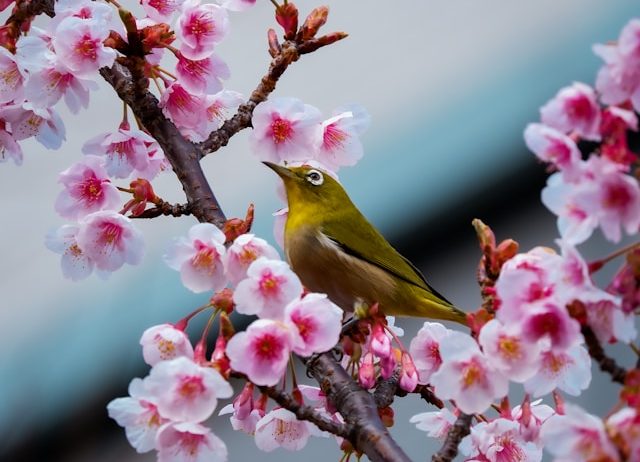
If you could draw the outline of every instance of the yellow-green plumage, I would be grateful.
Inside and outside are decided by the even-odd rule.
[[[288,168],[265,162],[283,179],[287,195],[289,210],[285,230],[285,252],[290,265],[300,278],[305,287],[314,292],[326,293],[331,300],[346,311],[352,311],[356,302],[364,302],[370,305],[377,302],[387,315],[414,316],[455,321],[466,324],[466,314],[456,308],[429,285],[419,270],[393,248],[386,240],[367,220],[354,205],[340,184],[326,173],[309,166]]]

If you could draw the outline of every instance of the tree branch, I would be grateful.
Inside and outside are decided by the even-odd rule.
[[[192,214],[189,204],[173,204],[163,201],[154,207],[146,210],[138,215],[132,215],[129,217],[135,219],[142,218],[155,218],[162,215],[176,217]]]
[[[614,359],[607,356],[591,327],[583,325],[581,330],[590,355],[598,364],[601,370],[609,374],[614,382],[624,384],[627,371],[616,363]]]
[[[470,428],[472,420],[472,415],[461,413],[458,417],[453,425],[449,430],[446,438],[442,446],[438,452],[432,456],[432,462],[452,462],[458,453],[458,448],[462,439],[470,433]]]
[[[393,403],[395,396],[404,397],[409,393],[399,387],[400,372],[397,369],[392,376],[379,382],[373,395],[377,406],[381,408],[389,406]],[[419,394],[421,398],[430,404],[435,406],[440,409],[444,408],[444,403],[438,398],[435,395],[428,385],[418,384],[412,393]]]
[[[329,419],[319,413],[312,407],[298,402],[293,396],[273,387],[268,387],[260,386],[259,389],[279,404],[284,408],[294,413],[298,419],[308,421],[314,424],[321,430],[326,431],[334,435],[344,438],[348,438],[349,434],[346,425],[340,423]]]
[[[203,154],[199,147],[185,139],[180,133],[175,125],[165,117],[158,105],[158,101],[154,95],[147,91],[139,91],[143,86],[139,85],[136,92],[136,83],[130,70],[134,65],[126,67],[116,62],[111,68],[101,68],[100,73],[103,77],[115,90],[120,98],[129,105],[136,116],[162,148],[174,171],[181,183],[188,201],[190,210],[199,221],[212,223],[222,229],[226,218],[202,170],[199,161]]]
[[[349,432],[348,440],[353,444],[354,448],[366,454],[374,462],[379,461],[410,462],[409,458],[390,435],[380,419],[373,396],[361,388],[329,353],[325,353],[307,358],[306,363],[308,371],[318,382],[324,393],[345,419]]]

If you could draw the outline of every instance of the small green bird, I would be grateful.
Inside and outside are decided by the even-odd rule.
[[[326,293],[331,300],[346,311],[353,311],[355,302],[363,302],[371,305],[377,302],[385,314],[392,315],[425,317],[453,321],[466,324],[466,314],[454,306],[428,284],[425,278],[413,264],[394,249],[380,233],[373,227],[352,202],[341,185],[327,173],[309,166],[285,167],[268,162],[263,162],[280,176],[284,182],[289,208],[285,231],[285,251],[287,260],[306,288],[315,292]]]

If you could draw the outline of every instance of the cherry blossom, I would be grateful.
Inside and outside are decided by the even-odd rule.
[[[547,302],[543,304],[530,304],[527,308],[520,323],[522,339],[531,343],[536,343],[541,340],[547,341],[545,343],[556,349],[566,349],[581,341],[580,329],[580,325],[575,319],[571,318],[565,308],[554,303]]]
[[[363,148],[359,138],[369,126],[370,116],[363,107],[352,105],[334,111],[332,117],[322,122],[321,139],[318,149],[317,159],[333,171],[338,171],[339,167],[355,165],[363,155]]]
[[[440,367],[431,377],[430,383],[434,386],[436,395],[442,399],[454,399],[459,409],[466,413],[480,413],[486,410],[495,399],[505,396],[508,390],[508,379],[487,362],[486,358],[479,349],[477,343],[469,336],[452,330],[447,337],[440,343],[440,353],[443,362]]]
[[[467,460],[480,460],[494,462],[510,461],[537,462],[542,460],[542,450],[534,443],[525,441],[520,434],[518,423],[504,418],[498,418],[489,423],[481,422],[471,428],[471,434],[463,439],[460,445],[461,452],[471,457]]]
[[[294,352],[302,356],[309,356],[314,353],[321,353],[329,350],[335,346],[339,339],[342,326],[343,311],[336,305],[329,300],[325,294],[309,293],[304,298],[295,300],[287,305],[284,315],[285,323],[291,326],[294,338],[293,345]]]
[[[511,412],[511,416],[512,420],[517,421],[520,425],[520,433],[526,442],[539,442],[539,434],[542,424],[551,416],[556,413],[550,406],[543,404],[541,399],[529,403],[528,401],[522,406],[519,405],[514,407]]]
[[[573,396],[577,396],[590,385],[591,377],[591,361],[588,353],[581,345],[575,345],[566,351],[555,351],[551,350],[543,351],[540,356],[540,367],[537,373],[524,383],[525,391],[537,397],[548,393],[557,388]]]
[[[17,165],[21,165],[23,160],[23,153],[20,146],[9,132],[2,128],[0,128],[0,163],[6,162],[10,158]],[[4,125],[0,120],[0,126]]]
[[[244,234],[237,237],[232,244],[227,250],[224,261],[225,265],[225,269],[230,282],[235,285],[247,277],[247,270],[251,264],[259,257],[265,257],[271,260],[279,260],[279,253],[270,245],[266,241],[251,234]]]
[[[169,267],[181,273],[181,280],[185,287],[196,293],[210,290],[217,291],[223,288],[226,284],[223,260],[225,253],[224,243],[226,239],[224,233],[215,226],[209,223],[200,223],[191,227],[186,238],[182,237],[174,241],[164,258]]]
[[[550,417],[542,424],[541,433],[541,438],[545,448],[559,460],[597,460],[615,462],[619,460],[617,451],[607,437],[603,422],[598,418],[586,412],[577,406],[570,404],[565,404],[565,415],[556,414]]]
[[[0,116],[5,122],[9,124],[9,131],[12,135],[14,140],[18,141],[33,137],[45,147],[49,149],[59,149],[65,139],[65,128],[62,121],[57,112],[50,108],[41,108],[35,107],[31,102],[26,102],[21,105],[11,105],[0,108]]]
[[[432,374],[437,371],[442,363],[440,352],[440,344],[449,334],[449,330],[439,323],[425,322],[417,334],[411,341],[409,350],[418,372],[419,378],[419,382],[423,384],[429,383]]]
[[[161,427],[157,435],[158,462],[226,462],[228,457],[228,451],[223,441],[208,428],[197,423],[187,422],[170,422]]]
[[[630,100],[635,110],[640,111],[640,71],[638,70],[640,42],[638,31],[640,27],[640,19],[632,19],[623,29],[616,44],[604,45],[595,45],[593,49],[596,55],[602,58],[605,64],[598,73],[596,81],[596,88],[600,94],[601,101],[606,104],[616,105]]]
[[[257,423],[264,415],[264,411],[258,409],[254,409],[247,415],[241,418],[236,413],[232,404],[229,404],[220,410],[219,415],[225,415],[230,414],[230,422],[234,430],[241,431],[250,435],[254,435],[255,433]]]
[[[283,408],[279,408],[273,410],[265,415],[256,425],[255,440],[257,447],[262,450],[268,452],[278,448],[282,448],[291,451],[302,450],[312,434],[310,430],[311,424],[304,421],[299,421],[293,413]]]
[[[580,166],[581,154],[575,142],[566,135],[553,128],[541,124],[534,123],[527,125],[524,134],[524,138],[527,146],[540,160],[553,164],[557,169],[561,171],[564,178],[568,180],[576,179],[580,172]]]
[[[601,156],[610,160],[620,165],[627,171],[633,162],[637,160],[638,156],[629,148],[627,137],[627,130],[638,131],[638,120],[636,114],[632,111],[617,107],[609,106],[603,112],[603,117],[601,125],[601,130],[603,141],[600,148]]]
[[[118,178],[128,178],[134,170],[139,171],[146,171],[149,167],[149,152],[148,145],[154,143],[154,139],[144,132],[136,129],[130,129],[127,123],[122,123],[117,132],[110,132],[101,134],[87,141],[82,148],[82,152],[87,155],[97,155],[105,157],[105,167],[108,174],[113,177]]]
[[[77,235],[80,227],[76,225],[65,225],[47,234],[45,244],[48,249],[61,255],[61,269],[64,277],[76,281],[84,279],[92,273],[94,268],[94,262],[80,248],[77,241]]]
[[[245,331],[236,333],[229,341],[227,348],[227,355],[231,362],[231,366],[233,370],[246,374],[253,383],[260,385],[273,386],[281,379],[285,372],[293,344],[292,331],[282,323],[275,321],[263,319],[259,319],[250,324]]]
[[[169,360],[157,362],[152,368],[149,375],[144,380],[145,386],[151,395],[157,399],[157,409],[163,417],[176,421],[193,422],[200,422],[208,418],[216,408],[218,398],[227,398],[233,395],[233,390],[227,381],[214,368],[200,366],[187,357],[182,356]]]
[[[172,15],[178,11],[182,3],[182,0],[141,0],[140,2],[146,14],[152,19],[160,23],[164,22],[166,23],[170,22]]]
[[[530,344],[525,342],[516,327],[506,327],[498,319],[493,319],[482,327],[479,337],[479,342],[490,364],[500,371],[511,380],[517,382],[523,382],[535,374],[539,368],[538,360],[539,348],[537,343]]]
[[[236,309],[239,313],[250,315],[255,314],[260,317],[281,320],[284,315],[284,310],[287,304],[302,294],[302,285],[298,277],[291,270],[287,263],[279,260],[270,260],[265,257],[260,257],[251,264],[247,271],[247,277],[237,285],[233,300],[237,304]]]
[[[83,20],[87,23],[105,28],[107,30],[112,29],[117,30],[122,28],[121,22],[114,17],[114,9],[104,3],[87,0],[57,0],[54,7],[55,15],[49,24],[49,30],[55,30],[64,19],[71,17]]]
[[[585,139],[596,141],[600,141],[600,130],[601,114],[595,91],[590,86],[576,82],[571,86],[562,88],[555,97],[543,106],[540,110],[542,123],[566,133],[574,133]]]
[[[621,448],[623,453],[627,460],[631,461],[640,460],[640,420],[637,409],[625,407],[608,417],[606,421],[606,430],[618,448]]]
[[[176,74],[185,89],[196,94],[213,94],[222,90],[222,84],[221,80],[227,80],[230,76],[230,70],[224,61],[218,55],[213,54],[200,60],[192,60],[180,55],[176,66]]]
[[[96,156],[85,156],[85,158],[59,174],[59,181],[65,187],[58,196],[55,203],[55,209],[62,217],[72,220],[76,220],[95,211],[117,208],[120,202],[118,190],[110,181],[104,168],[104,160]]]
[[[198,60],[210,56],[216,44],[218,43],[226,36],[228,28],[228,16],[226,10],[218,5],[214,4],[201,4],[199,0],[188,0],[183,3],[177,26],[175,30],[177,38],[181,41],[180,51],[186,57],[193,60]]]
[[[140,342],[143,352],[144,361],[151,366],[154,366],[160,362],[173,359],[182,356],[193,359],[194,353],[193,347],[184,331],[177,329],[172,324],[163,324],[153,326],[145,330],[141,337]]]
[[[167,422],[159,413],[154,399],[145,388],[144,382],[138,378],[134,378],[129,385],[129,391],[130,397],[118,398],[111,401],[107,406],[109,417],[115,420],[121,426],[125,428],[126,437],[131,445],[140,453],[147,452],[155,448],[155,440],[160,426]]]
[[[5,48],[0,46],[0,103],[7,103],[13,101],[19,102],[23,94],[23,88],[24,78],[18,66],[17,58]]]
[[[98,211],[86,216],[80,223],[80,228],[77,235],[77,244],[84,254],[94,262],[96,268],[106,271],[114,271],[118,269],[125,263],[135,265],[141,262],[144,251],[144,242],[141,232],[134,227],[130,219],[113,211]]]
[[[225,8],[231,11],[244,12],[256,4],[256,0],[222,0],[221,5]]]
[[[61,21],[52,37],[52,44],[59,59],[77,76],[82,77],[89,76],[95,73],[102,67],[111,66],[117,55],[114,49],[104,46],[103,41],[109,36],[109,29],[99,22],[95,21],[89,21],[76,17],[67,17]]]
[[[625,313],[622,309],[620,299],[612,297],[585,304],[585,309],[587,316],[587,321],[601,343],[606,343],[618,341],[628,343],[635,339],[637,335],[635,324],[635,317],[633,313]]]
[[[444,439],[447,435],[448,431],[452,427],[456,420],[456,416],[447,408],[443,408],[438,411],[420,413],[415,415],[410,418],[410,423],[414,423],[417,429],[426,432],[428,436],[440,439]]]
[[[206,109],[204,101],[201,96],[192,94],[180,83],[176,81],[169,85],[162,94],[159,105],[162,109],[164,115],[180,128],[185,129],[194,130],[201,124],[203,119],[206,119]]]
[[[315,141],[319,127],[320,113],[317,109],[295,98],[274,98],[258,105],[253,113],[252,122],[253,129],[249,139],[252,150],[261,160],[278,163],[294,161],[305,161],[314,157],[315,147]]]

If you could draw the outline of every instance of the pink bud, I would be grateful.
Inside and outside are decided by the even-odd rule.
[[[360,365],[358,373],[358,377],[360,385],[365,389],[371,389],[375,384],[375,371],[373,361],[373,356],[371,353],[367,353],[364,357]]]
[[[254,408],[253,401],[254,385],[249,382],[245,386],[241,392],[233,401],[233,406],[237,419],[242,420],[246,419]]]
[[[371,335],[371,343],[370,347],[373,352],[377,357],[382,358],[387,358],[391,353],[391,345],[389,337],[387,336],[385,332],[382,324],[378,323],[373,325]]]
[[[401,374],[399,384],[400,388],[408,392],[412,392],[416,388],[418,381],[418,374],[414,363],[411,356],[407,352],[403,352],[401,358]]]
[[[395,354],[398,350],[394,349],[390,355],[385,358],[380,359],[381,370],[381,374],[384,379],[390,378],[395,370],[397,363],[397,358]]]

